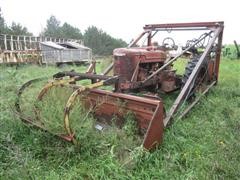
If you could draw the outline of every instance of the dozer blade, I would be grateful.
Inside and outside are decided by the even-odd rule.
[[[97,123],[101,124],[111,124],[113,117],[117,117],[117,124],[120,128],[124,123],[123,118],[126,113],[129,112],[133,113],[138,127],[139,133],[143,135],[143,147],[147,149],[152,149],[157,145],[161,143],[163,135],[163,103],[159,100],[153,100],[148,98],[135,96],[126,94],[118,93],[97,89],[91,89],[82,99],[86,107],[89,109],[95,109],[94,116],[98,119]],[[74,137],[74,133],[71,127],[71,121],[68,117],[69,117],[70,110],[66,110],[67,108],[65,107],[65,127],[70,136]]]

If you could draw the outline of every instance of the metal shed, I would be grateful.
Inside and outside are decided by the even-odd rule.
[[[76,42],[69,42],[59,43],[48,41],[46,42],[41,42],[42,59],[42,63],[51,64],[71,63],[75,63],[88,61],[92,59],[92,51],[91,49],[80,44]]]

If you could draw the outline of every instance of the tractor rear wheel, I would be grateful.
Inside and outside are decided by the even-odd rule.
[[[202,65],[200,70],[189,90],[189,92],[187,96],[187,99],[190,99],[194,97],[197,91],[202,85],[205,80],[207,73],[207,62]],[[185,68],[185,72],[182,79],[182,89],[186,83],[199,60],[202,54],[198,54],[196,55],[192,55],[194,56],[190,59]]]

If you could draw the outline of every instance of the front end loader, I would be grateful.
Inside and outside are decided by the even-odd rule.
[[[105,70],[102,74],[96,74],[96,61],[91,63],[86,73],[82,73],[74,71],[62,71],[54,74],[52,79],[47,81],[43,87],[35,92],[36,96],[32,101],[32,106],[28,103],[23,104],[26,99],[23,94],[30,90],[37,82],[44,82],[45,79],[41,78],[31,80],[25,83],[18,91],[18,97],[15,104],[18,116],[25,122],[44,130],[49,131],[55,135],[72,142],[76,144],[80,143],[77,138],[79,131],[76,127],[84,119],[72,118],[71,114],[78,110],[95,119],[93,127],[96,131],[104,132],[104,130],[113,125],[120,129],[124,127],[126,114],[131,113],[134,118],[136,128],[136,132],[142,139],[141,143],[144,148],[149,150],[154,148],[162,142],[164,129],[173,119],[181,118],[188,113],[191,109],[210,88],[217,84],[222,43],[223,30],[224,26],[223,22],[198,22],[196,23],[154,24],[144,25],[144,30],[138,37],[125,48],[118,48],[113,51],[113,61]],[[57,98],[57,100],[64,99],[64,107],[61,108],[62,116],[59,120],[60,125],[58,130],[52,128],[51,123],[51,113],[50,118],[43,117],[42,109],[48,110],[48,108],[57,109],[57,104],[53,99],[48,102],[52,104],[46,108],[43,102],[49,94],[55,88],[62,89],[61,93],[52,92]],[[175,36],[179,31],[195,37],[187,40],[184,45],[176,44],[174,38],[178,39],[183,44],[181,39],[185,35]],[[175,69],[175,63],[187,62],[182,74],[178,74],[178,69]],[[30,110],[34,113],[30,116],[25,113],[24,109]],[[169,104],[164,101],[171,96],[173,101]],[[105,90],[109,88],[110,86],[111,90]]]

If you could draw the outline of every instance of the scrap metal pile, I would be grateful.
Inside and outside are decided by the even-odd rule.
[[[54,74],[52,80],[48,81],[38,93],[31,106],[23,107],[22,102],[25,100],[23,95],[25,91],[30,90],[35,83],[42,81],[42,78],[30,80],[19,89],[16,105],[17,113],[22,120],[40,128],[49,131],[58,136],[78,144],[77,133],[72,122],[77,122],[79,119],[71,119],[71,114],[74,107],[81,103],[85,108],[87,115],[92,114],[96,120],[95,125],[96,130],[103,131],[114,123],[120,130],[126,122],[123,119],[124,115],[131,111],[136,122],[137,132],[142,138],[142,146],[147,149],[152,149],[162,142],[164,129],[177,114],[179,118],[185,115],[213,85],[217,85],[223,32],[223,22],[201,22],[199,23],[154,24],[144,26],[144,32],[126,48],[119,48],[114,50],[113,55],[113,63],[105,70],[103,74],[96,74],[96,63],[93,61],[86,73],[80,73],[73,71],[65,71]],[[45,96],[55,88],[62,88],[63,93],[58,95],[58,98],[66,98],[65,107],[62,108],[63,116],[60,120],[61,124],[61,131],[52,131],[47,124],[52,119],[43,120],[42,116],[41,109],[37,103],[43,101]],[[177,47],[173,37],[169,36],[173,32],[187,32],[194,35],[192,32],[201,32],[200,36],[195,37],[187,40],[185,45],[181,47],[181,51],[177,51]],[[182,61],[183,56],[189,58],[183,74],[177,74],[177,70],[172,65],[178,61]],[[170,108],[166,111],[164,97],[172,96],[173,93],[176,96]],[[27,116],[23,109],[30,109],[34,112],[31,117]],[[113,86],[113,91],[102,90],[103,86]],[[159,44],[155,41],[158,36],[162,38],[162,44]],[[57,104],[50,100],[52,104],[50,108],[56,108]],[[89,80],[92,82],[83,86],[85,80]],[[71,90],[68,95],[64,93],[67,88]],[[168,33],[168,36],[162,37],[163,32]],[[113,75],[108,75],[111,70]]]

